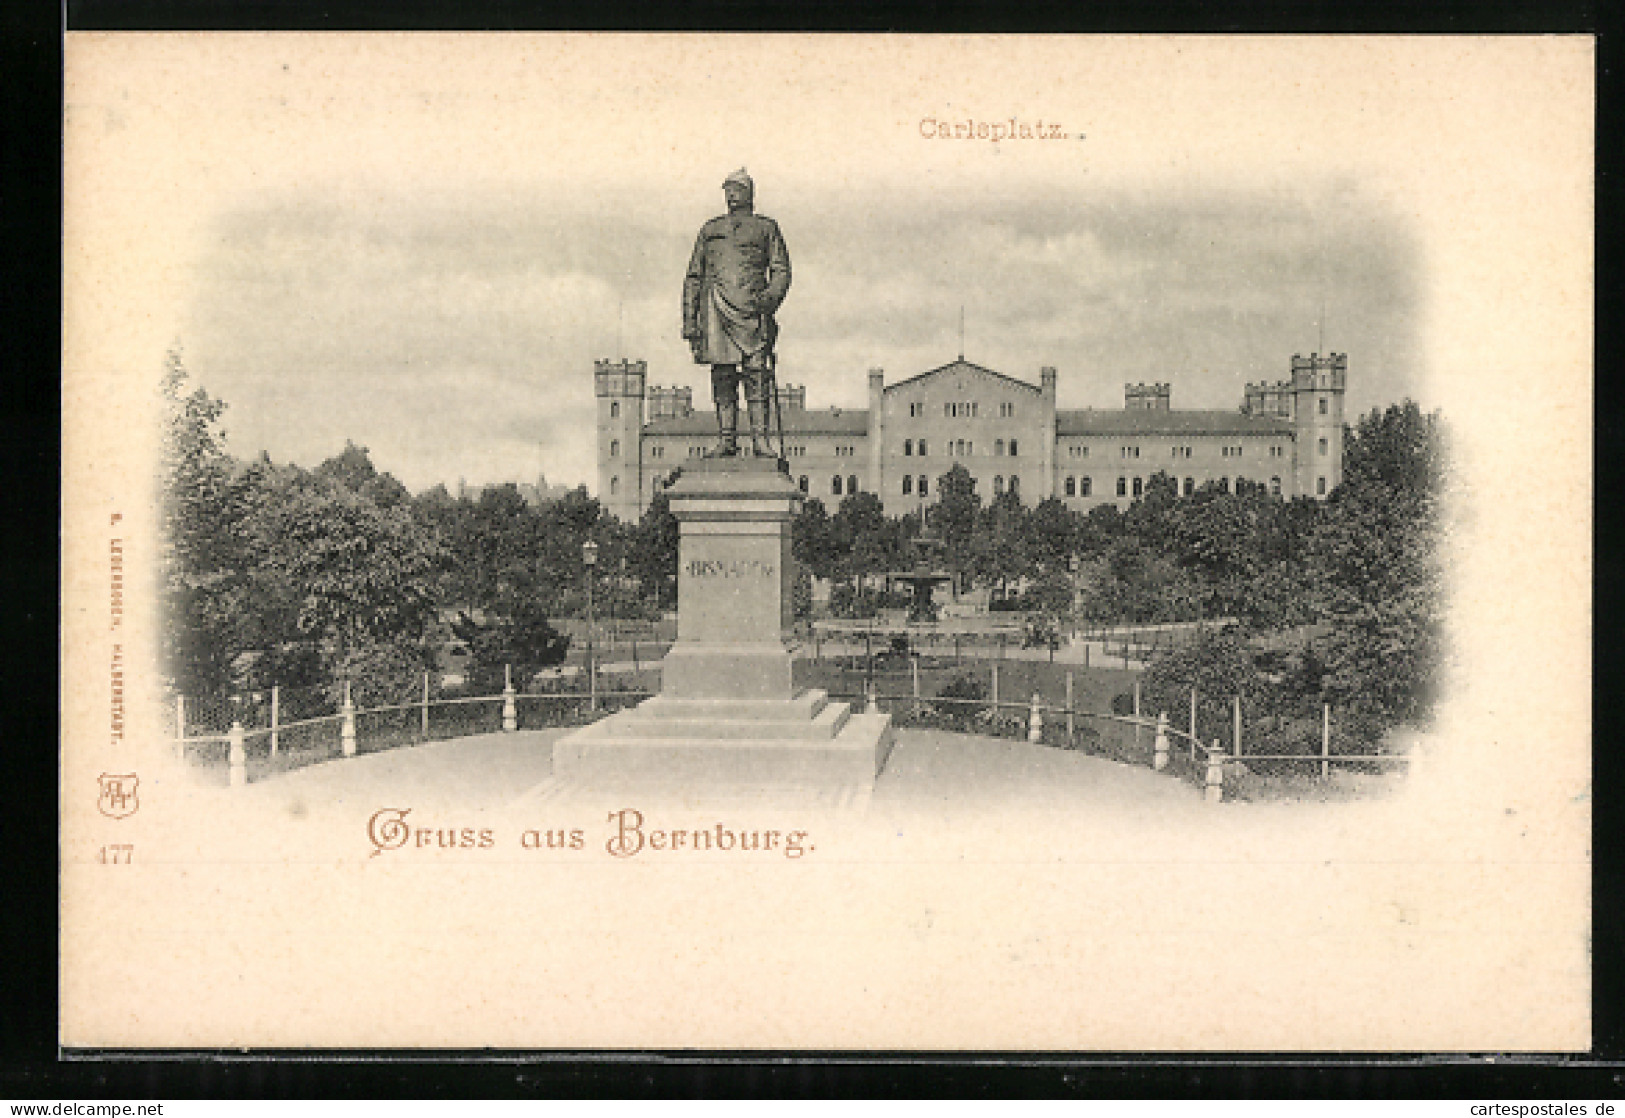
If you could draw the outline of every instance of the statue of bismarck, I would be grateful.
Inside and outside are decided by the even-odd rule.
[[[742,168],[729,175],[723,184],[728,213],[705,222],[698,234],[683,286],[683,337],[689,341],[695,362],[712,365],[712,385],[719,426],[718,456],[738,455],[738,385],[743,379],[749,412],[752,455],[773,456],[767,435],[777,324],[774,317],[792,282],[789,255],[776,221],[754,213],[754,183]]]

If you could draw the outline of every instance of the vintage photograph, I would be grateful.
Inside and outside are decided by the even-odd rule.
[[[79,1050],[213,1047],[999,1051],[1581,1051],[1590,1045],[1592,41],[1582,38],[213,34],[69,34],[65,100],[61,1044]]]

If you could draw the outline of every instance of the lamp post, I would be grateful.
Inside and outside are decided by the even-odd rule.
[[[583,545],[583,558],[587,587],[587,609],[588,631],[587,665],[589,680],[589,710],[597,711],[596,686],[596,676],[593,639],[594,635],[593,586],[594,569],[597,561],[598,545],[589,538]]]

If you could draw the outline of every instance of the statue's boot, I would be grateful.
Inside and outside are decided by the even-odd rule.
[[[748,404],[752,454],[756,457],[777,457],[767,437],[767,424],[768,406],[766,401],[750,400]]]
[[[719,457],[732,457],[738,454],[737,432],[738,414],[738,401],[726,401],[717,403],[717,412],[719,428],[719,440],[713,455]]]

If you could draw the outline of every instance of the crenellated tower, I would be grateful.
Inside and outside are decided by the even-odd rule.
[[[1292,418],[1295,430],[1294,449],[1294,490],[1295,494],[1323,498],[1341,483],[1344,445],[1344,400],[1347,370],[1347,354],[1310,355],[1306,358],[1294,354],[1291,363]]]
[[[1157,411],[1166,412],[1171,410],[1171,386],[1167,383],[1156,383],[1148,385],[1144,383],[1125,384],[1125,411]]]
[[[597,360],[594,371],[597,421],[598,498],[605,511],[628,523],[638,523],[643,506],[643,471],[641,457],[641,442],[647,374],[646,361]]]

